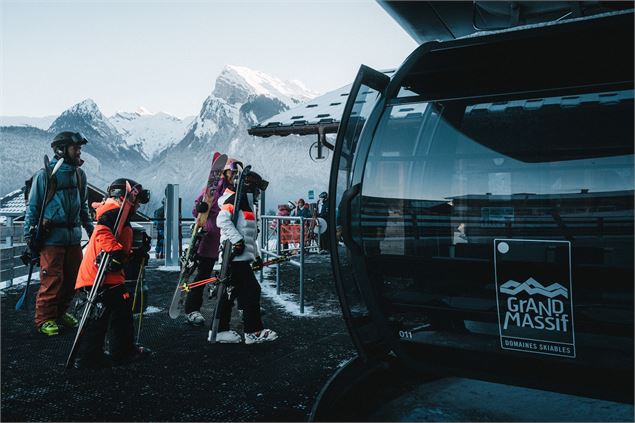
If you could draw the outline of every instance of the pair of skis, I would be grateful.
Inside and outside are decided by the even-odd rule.
[[[42,229],[44,214],[49,194],[50,182],[61,166],[64,162],[64,158],[60,158],[52,170],[51,168],[48,155],[44,155],[44,167],[47,177],[42,205],[39,214],[38,222],[36,227],[35,240],[37,242],[41,242],[40,238],[43,234]],[[29,253],[34,255],[30,256],[28,276],[25,289],[16,303],[14,310],[19,311],[22,307],[28,295],[31,280],[34,266],[38,261],[39,251],[32,251]]]
[[[208,342],[212,343],[216,343],[216,339],[220,322],[220,312],[222,308],[227,306],[227,302],[230,298],[227,292],[227,281],[229,280],[231,264],[233,258],[232,249],[232,242],[227,238],[223,243],[222,248],[222,262],[219,277],[219,285],[217,295],[217,302],[214,311],[208,334]],[[250,164],[240,171],[238,177],[238,181],[235,185],[234,203],[231,220],[232,224],[236,227],[240,212],[241,199],[243,195],[245,178],[249,175],[251,168]]]
[[[174,320],[181,314],[187,293],[180,289],[188,280],[196,268],[196,259],[195,257],[198,244],[202,236],[206,221],[213,205],[214,192],[219,182],[222,177],[222,173],[228,159],[227,155],[216,152],[213,157],[212,165],[205,188],[205,192],[203,199],[208,205],[208,210],[204,213],[198,213],[195,225],[192,230],[192,235],[189,244],[181,258],[181,268],[177,285],[173,295],[169,311],[169,316]]]
[[[220,277],[213,277],[189,283],[184,283],[178,287],[183,291],[188,292],[193,288],[211,283],[214,284],[220,281]],[[257,271],[263,268],[268,266],[285,262],[290,260],[290,257],[286,256],[282,256],[266,261],[259,265],[252,263],[252,270]]]
[[[76,335],[73,342],[66,364],[67,369],[71,367],[79,346],[79,342],[85,325],[95,304],[95,300],[105,278],[112,257],[111,253],[106,253],[100,262],[95,279],[87,298],[83,313],[78,326]],[[133,187],[126,180],[126,194],[117,216],[113,232],[116,239],[119,240],[126,222],[131,212],[134,213],[134,209],[138,200],[138,196],[140,192],[138,185]]]

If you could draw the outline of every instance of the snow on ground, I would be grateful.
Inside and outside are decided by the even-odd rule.
[[[145,314],[153,314],[161,312],[165,309],[153,306],[148,306],[144,312],[142,313]]]
[[[282,291],[279,295],[276,293],[275,278],[275,271],[273,267],[264,268],[264,276],[265,282],[261,286],[261,292],[263,296],[269,298],[271,301],[285,312],[295,317],[302,317],[317,318],[334,316],[340,313],[333,311],[315,311],[313,307],[306,304],[306,298],[305,296],[304,315],[300,311],[300,302],[299,295]],[[257,272],[255,277],[259,278],[259,272]]]
[[[13,288],[23,285],[27,282],[28,278],[28,274],[20,277],[14,278],[12,285],[9,285],[9,281],[1,282],[0,285],[0,289]],[[40,283],[39,271],[36,272],[33,272],[32,276],[31,283]]]
[[[161,271],[165,271],[174,272],[172,271],[180,272],[180,266],[160,266],[155,270]]]

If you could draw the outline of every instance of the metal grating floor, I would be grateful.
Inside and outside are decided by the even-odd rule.
[[[317,256],[306,264],[306,304],[327,305],[334,310],[319,317],[295,317],[287,314],[270,299],[263,297],[264,325],[279,332],[280,338],[274,343],[248,346],[243,344],[210,344],[206,342],[207,328],[186,325],[184,316],[172,321],[167,314],[167,308],[178,276],[176,272],[165,272],[149,268],[146,273],[149,305],[161,308],[159,312],[144,315],[140,342],[155,351],[155,355],[146,361],[123,367],[101,370],[64,370],[64,364],[76,330],[67,330],[52,338],[36,333],[32,323],[34,298],[37,285],[31,291],[30,309],[15,313],[14,306],[22,289],[7,289],[1,300],[1,421],[306,421],[316,395],[322,386],[341,363],[355,354],[339,310],[330,275],[330,264],[326,257]],[[291,290],[291,281],[297,278],[297,269],[287,264],[282,267],[283,288]],[[206,299],[202,312],[208,318],[211,314],[210,305]],[[242,330],[237,312],[233,316],[233,327]]]

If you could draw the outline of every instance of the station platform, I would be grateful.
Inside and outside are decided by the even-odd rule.
[[[153,258],[146,269],[147,301],[149,308],[143,316],[140,343],[155,352],[148,360],[124,366],[100,370],[65,370],[64,365],[75,334],[75,329],[62,330],[58,336],[48,337],[37,333],[32,322],[35,294],[39,285],[30,286],[29,310],[14,311],[14,306],[22,291],[22,286],[4,289],[1,301],[1,421],[306,421],[316,396],[329,377],[346,361],[356,355],[341,315],[332,279],[328,255],[308,255],[305,269],[305,316],[296,311],[298,270],[289,264],[281,265],[281,296],[275,295],[275,277],[269,269],[263,284],[262,308],[265,326],[278,332],[279,339],[270,343],[253,345],[237,344],[208,344],[206,327],[194,327],[187,324],[184,315],[173,321],[166,312],[178,277],[178,271],[162,269]],[[205,299],[202,314],[209,319],[214,301]],[[241,333],[243,325],[235,309],[231,325]]]

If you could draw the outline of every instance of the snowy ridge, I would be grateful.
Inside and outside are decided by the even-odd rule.
[[[27,127],[32,127],[44,130],[48,129],[53,121],[58,117],[56,116],[33,117],[21,116],[0,116],[0,126],[6,127],[10,126]]]
[[[118,134],[118,132],[114,125],[103,115],[96,104],[92,99],[89,98],[76,104],[61,114],[60,116],[51,126],[52,129],[57,122],[71,116],[80,116],[87,121],[100,136],[106,138],[110,137],[114,134]]]
[[[263,95],[272,98],[277,98],[290,107],[315,97],[320,94],[310,90],[300,82],[296,80],[288,81],[284,81],[260,71],[250,69],[243,66],[227,65],[223,70],[217,79],[214,94],[220,97],[227,98],[224,94],[227,86],[245,94],[228,100],[233,103],[238,102],[245,102],[248,95]]]
[[[163,112],[151,113],[146,109],[141,107],[134,112],[119,112],[109,118],[110,122],[113,124],[128,146],[138,146],[147,159],[151,159],[162,151],[180,141],[184,137],[192,122],[195,117],[189,117],[182,119],[175,117]]]

